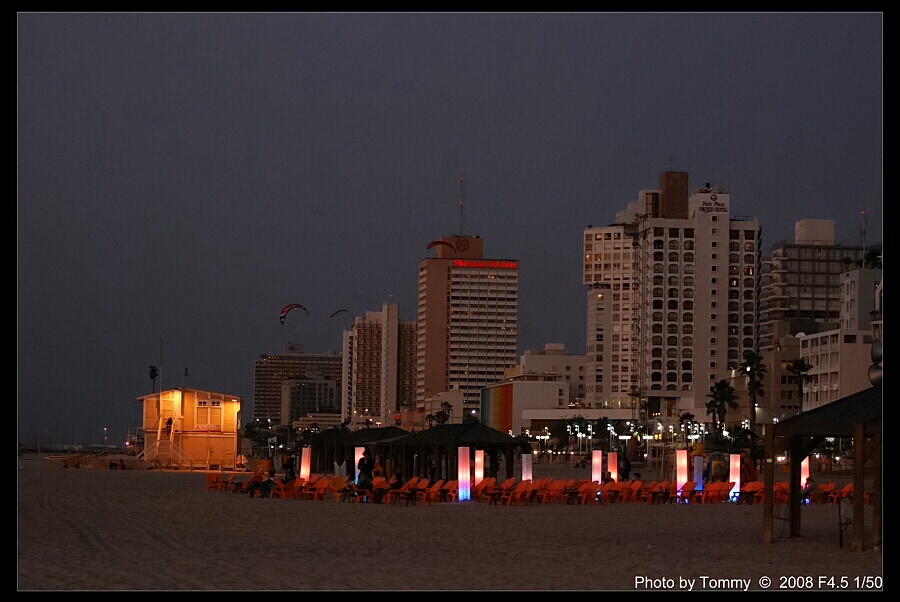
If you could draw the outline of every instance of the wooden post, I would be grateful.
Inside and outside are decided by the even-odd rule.
[[[774,431],[774,425],[770,424],[765,427],[765,453],[763,470],[764,478],[764,515],[763,536],[764,542],[769,543],[773,542],[773,519],[774,503],[773,499],[774,487],[774,444],[775,440]]]
[[[866,461],[864,424],[856,422],[853,426],[854,439],[853,449],[854,456],[853,479],[853,522],[852,551],[863,551],[864,507],[864,466]]]

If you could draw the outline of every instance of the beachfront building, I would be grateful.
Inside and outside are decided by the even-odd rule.
[[[481,415],[482,422],[493,428],[516,435],[530,431],[539,431],[555,422],[569,418],[591,407],[584,399],[585,356],[580,354],[567,354],[564,344],[548,343],[541,349],[525,350],[518,364],[506,370],[503,379],[482,389]]]
[[[872,327],[873,311],[876,306],[876,293],[882,282],[881,269],[867,267],[841,273],[841,306],[839,328],[812,334],[796,335],[800,342],[800,357],[812,367],[808,373],[811,380],[804,388],[802,410],[813,409],[871,387],[867,371],[871,363],[871,347],[874,339]]]
[[[477,415],[480,409],[482,388],[502,380],[506,369],[515,366],[518,352],[518,261],[509,259],[484,259],[483,241],[480,237],[450,236],[433,241],[428,247],[435,250],[436,256],[419,261],[416,366],[416,410],[413,428],[425,427],[426,401],[437,397],[439,393],[457,390],[462,394],[462,413]]]
[[[508,377],[482,388],[481,409],[481,422],[494,429],[514,435],[540,431],[545,427],[550,427],[556,422],[583,413],[570,407],[570,400],[568,387],[559,373],[538,373],[530,372]]]
[[[629,413],[636,421],[674,426],[685,412],[703,418],[709,389],[717,381],[730,378],[739,367],[744,351],[756,349],[757,327],[756,313],[760,232],[758,219],[731,216],[729,190],[707,184],[689,193],[688,173],[667,171],[660,174],[658,189],[640,191],[637,199],[616,215],[615,225],[586,228],[583,234],[583,283],[588,287],[585,400],[594,406]],[[749,409],[729,413],[728,421],[740,422]]]
[[[801,357],[814,367],[808,374],[815,380],[814,391],[805,384],[802,405],[804,410],[855,392],[867,387],[867,365],[859,375],[857,367],[868,359],[872,333],[853,332],[871,329],[876,289],[881,283],[880,244],[872,245],[865,242],[836,242],[834,219],[803,219],[794,224],[794,240],[774,242],[768,258],[761,262],[761,282],[759,308],[759,347],[768,371],[763,383],[764,396],[759,399],[757,423],[765,423],[790,416],[801,410],[798,377],[787,370],[790,362]],[[825,356],[817,350],[823,341],[830,350]]]
[[[869,253],[880,255],[880,245],[869,246],[864,242],[836,242],[834,219],[804,219],[795,222],[793,241],[779,241],[773,244],[768,259],[761,262],[760,324],[759,341],[760,351],[764,354],[772,348],[779,337],[803,332],[809,334],[838,328],[841,319],[843,298],[841,274],[859,267],[872,267],[864,264]]]
[[[412,411],[415,406],[416,350],[416,325],[414,321],[400,321],[398,305],[392,303],[383,305],[381,311],[370,311],[361,317],[355,317],[353,327],[343,333],[343,346],[341,374],[341,414],[351,430],[369,426],[379,427],[397,424],[401,419],[401,411]]]
[[[142,418],[139,430],[143,432],[144,448],[138,458],[156,466],[166,468],[197,469],[234,469],[239,451],[239,437],[242,399],[237,396],[214,392],[182,388],[176,388],[138,397],[137,401],[142,404]]]
[[[330,416],[329,422],[335,421],[340,422],[341,411],[340,404],[340,382],[331,378],[326,378],[321,373],[318,367],[308,369],[303,379],[289,379],[282,382],[282,391],[280,417],[289,417],[290,425],[311,415]]]
[[[283,354],[262,354],[254,363],[254,389],[253,420],[272,426],[288,425],[312,411],[320,412],[329,411],[340,413],[339,400],[330,392],[339,390],[342,376],[342,357],[338,354],[305,354],[299,344],[288,344]],[[303,387],[307,385],[311,394],[303,393]]]
[[[585,354],[570,354],[566,352],[565,345],[561,343],[546,343],[542,349],[526,349],[517,365],[505,371],[504,377],[515,377],[523,374],[534,373],[556,374],[560,376],[568,388],[569,402],[571,406],[580,406],[584,404],[585,377]]]

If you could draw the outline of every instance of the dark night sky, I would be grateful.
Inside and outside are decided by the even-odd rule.
[[[186,386],[234,394],[252,403],[254,361],[261,353],[278,353],[291,341],[312,353],[336,352],[351,318],[336,309],[359,315],[396,301],[402,319],[415,320],[417,266],[432,239],[459,233],[484,237],[486,257],[520,260],[520,352],[552,342],[584,353],[585,303],[580,274],[583,228],[608,224],[643,188],[657,188],[661,170],[688,171],[692,189],[707,183],[731,188],[732,215],[759,218],[765,254],[774,241],[793,238],[794,221],[805,218],[835,219],[838,241],[860,242],[867,210],[866,240],[881,243],[883,183],[883,14],[879,13],[383,13],[196,13],[18,13],[17,18],[17,392],[19,437],[24,441],[102,443],[104,426],[115,443],[138,421],[136,397],[151,392],[148,365],[162,366],[162,387]],[[282,326],[277,313],[288,303],[302,303],[310,316],[293,311]]]

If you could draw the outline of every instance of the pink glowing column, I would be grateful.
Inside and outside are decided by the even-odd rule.
[[[458,501],[467,501],[471,499],[471,484],[470,447],[458,447]]]
[[[615,482],[618,482],[618,452],[609,452],[607,455],[607,471],[610,472],[612,480]]]
[[[730,491],[728,498],[730,500],[737,497],[737,493],[739,492],[742,485],[740,477],[741,473],[741,458],[740,454],[730,454],[729,459],[729,481],[734,483],[733,487]]]
[[[532,458],[530,454],[524,453],[521,457],[521,467],[522,473],[521,480],[532,480]]]
[[[602,455],[602,450],[592,450],[591,471],[591,480],[594,481],[601,482],[603,476]]]
[[[806,482],[806,480],[810,475],[810,457],[808,456],[801,461],[800,487],[803,488]]]
[[[474,477],[473,484],[478,484],[483,480],[484,476],[484,450],[475,450],[474,469]]]
[[[311,448],[307,446],[302,448],[301,454],[300,469],[298,476],[304,479],[304,480],[308,480],[310,475],[311,461]]]
[[[688,450],[684,449],[678,449],[675,454],[676,466],[676,487],[679,489],[688,481],[688,469],[689,461]]]

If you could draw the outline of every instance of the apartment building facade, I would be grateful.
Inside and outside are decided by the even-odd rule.
[[[369,311],[362,317],[355,317],[352,329],[343,333],[342,376],[341,387],[343,404],[342,413],[345,420],[349,418],[350,429],[368,426],[384,426],[395,425],[401,418],[401,412],[415,407],[416,347],[416,325],[414,321],[404,321],[399,319],[399,307],[395,304],[383,304],[381,311]]]
[[[757,323],[756,312],[760,256],[760,226],[755,218],[732,217],[729,190],[707,185],[688,192],[687,172],[662,172],[659,190],[641,190],[637,200],[616,216],[616,224],[599,228],[588,227],[584,232],[583,281],[588,287],[587,379],[586,400],[640,420],[656,419],[671,425],[685,412],[704,417],[707,395],[715,381],[730,378],[741,363],[744,351],[756,349]]]
[[[760,326],[759,339],[760,350],[764,355],[771,350],[781,336],[811,333],[839,328],[842,308],[841,275],[865,260],[867,253],[874,248],[861,243],[836,242],[834,219],[805,219],[795,222],[794,240],[773,242],[768,258],[761,262]]]
[[[330,406],[340,401],[334,398],[333,392],[341,382],[342,359],[340,354],[305,354],[299,345],[289,344],[283,354],[261,354],[254,364],[254,388],[253,419],[276,426],[289,425],[302,416],[292,414],[293,410],[299,412],[301,407],[315,406],[321,408],[329,407],[333,412],[340,412],[340,405]],[[308,391],[318,392],[319,398],[310,398]]]

